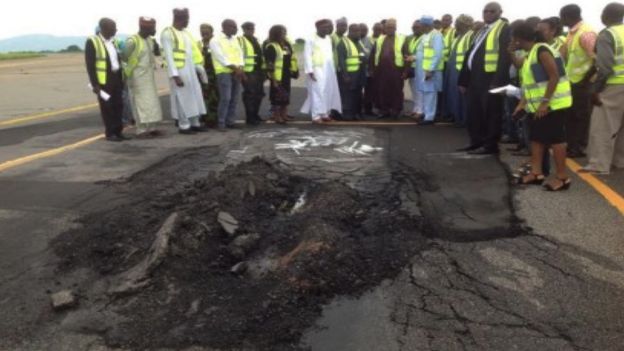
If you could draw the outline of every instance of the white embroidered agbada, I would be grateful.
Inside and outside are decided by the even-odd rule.
[[[172,118],[178,120],[180,129],[186,129],[200,126],[199,117],[206,114],[206,109],[202,93],[202,89],[198,77],[198,73],[206,74],[203,68],[195,65],[193,61],[192,42],[188,35],[182,34],[179,36],[185,41],[186,59],[184,67],[179,69],[176,67],[173,57],[174,39],[170,30],[164,30],[161,36],[161,40],[164,55],[167,61],[170,89],[171,108]],[[179,76],[184,83],[184,87],[178,87],[172,77]]]
[[[156,61],[154,55],[154,40],[146,40],[137,36],[132,39],[127,41],[124,51],[124,59],[127,60],[133,51],[139,46],[134,40],[138,39],[142,41],[143,50],[138,54],[138,63],[127,80],[133,114],[137,123],[137,133],[140,134],[146,132],[155,127],[154,125],[163,119],[160,101],[157,90],[157,86],[155,76]]]
[[[313,120],[321,117],[329,115],[332,109],[342,113],[342,108],[336,73],[336,69],[333,59],[333,48],[330,35],[322,38],[315,34],[314,38],[306,41],[304,51],[304,65],[306,76],[306,85],[308,92],[308,96],[301,110],[302,113],[311,114]],[[315,57],[322,58],[322,64],[314,66],[313,58],[317,49],[321,53]],[[309,76],[313,72],[317,81],[313,81]]]

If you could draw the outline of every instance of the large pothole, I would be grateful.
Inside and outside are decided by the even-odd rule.
[[[157,187],[136,186],[142,200],[108,212],[90,215],[82,220],[83,227],[60,236],[53,245],[61,260],[60,270],[65,274],[80,268],[88,268],[97,274],[91,285],[79,287],[84,296],[80,310],[66,317],[81,325],[101,324],[84,331],[101,334],[109,346],[137,349],[176,348],[198,345],[221,349],[280,350],[297,350],[302,333],[319,317],[323,305],[340,295],[356,296],[397,275],[415,253],[423,249],[425,244],[417,196],[408,180],[390,172],[387,181],[375,184],[379,190],[362,191],[335,178],[321,182],[293,174],[288,168],[257,158],[247,162],[230,166],[218,174],[209,174],[190,181],[162,180]]]

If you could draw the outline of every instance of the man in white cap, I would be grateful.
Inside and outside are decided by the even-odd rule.
[[[422,100],[424,119],[418,123],[421,125],[429,125],[433,124],[437,112],[438,100],[438,93],[442,91],[444,60],[444,38],[439,30],[434,29],[434,18],[430,16],[424,16],[419,20],[422,27],[423,34],[416,49],[416,58],[415,77],[414,82]]]
[[[174,17],[173,26],[166,28],[161,35],[161,41],[168,68],[168,73],[170,80],[172,117],[178,121],[179,133],[187,135],[208,130],[200,125],[200,116],[207,114],[203,98],[201,85],[198,76],[202,77],[202,82],[207,83],[207,77],[203,65],[203,56],[197,42],[187,30],[190,18],[188,8],[178,8],[173,11]]]
[[[123,59],[126,63],[125,72],[129,89],[131,104],[134,117],[136,121],[137,135],[138,138],[147,138],[161,135],[161,132],[156,129],[156,124],[162,120],[162,112],[154,73],[156,65],[156,61],[154,53],[156,44],[153,37],[156,33],[156,20],[146,17],[141,17],[139,21],[139,33],[134,35],[127,39],[123,52]]]
[[[332,24],[330,20],[325,19],[316,22],[317,32],[314,37],[306,41],[304,51],[304,64],[305,72],[307,76],[306,85],[308,92],[308,96],[301,110],[302,113],[307,113],[311,114],[313,123],[331,122],[330,112],[334,110],[341,113],[342,109],[333,54],[332,42],[330,36]]]

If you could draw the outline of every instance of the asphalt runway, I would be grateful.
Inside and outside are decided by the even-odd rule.
[[[49,248],[50,241],[74,226],[78,217],[122,205],[129,200],[112,186],[191,148],[208,147],[216,149],[215,164],[223,166],[257,156],[276,158],[288,166],[319,177],[347,174],[346,180],[354,187],[364,175],[388,176],[387,169],[401,168],[418,192],[418,209],[435,229],[426,246],[398,275],[360,296],[339,296],[325,306],[319,318],[301,338],[301,347],[317,350],[603,350],[621,351],[624,347],[624,214],[609,202],[624,194],[624,178],[621,171],[598,179],[617,196],[605,197],[590,183],[574,175],[572,190],[554,195],[537,188],[509,188],[507,173],[522,161],[503,153],[500,158],[467,156],[453,151],[466,143],[465,131],[448,126],[420,127],[405,125],[310,126],[302,115],[291,126],[264,125],[256,129],[241,129],[223,134],[214,132],[188,137],[178,135],[169,119],[161,125],[168,135],[160,139],[112,144],[97,138],[85,144],[75,144],[102,133],[98,110],[88,108],[0,126],[0,306],[0,350],[120,350],[106,345],[98,332],[77,332],[70,322],[79,317],[81,310],[56,313],[50,307],[49,294],[64,289],[82,289],[88,272],[81,271],[69,276],[57,274],[58,259]],[[91,95],[83,90],[84,72],[76,56],[0,65],[1,94],[0,123],[25,116],[94,103]],[[338,156],[334,146],[307,151],[301,157],[289,140],[326,133],[349,139],[357,132],[372,147],[384,149],[372,159],[352,169],[346,162],[326,162]],[[293,98],[292,113],[301,105],[306,92],[296,87]],[[199,345],[191,350],[214,350],[207,345]],[[57,84],[68,91],[55,90],[48,84]],[[164,110],[168,112],[168,98],[162,98]],[[37,99],[27,99],[24,94],[35,95]]]

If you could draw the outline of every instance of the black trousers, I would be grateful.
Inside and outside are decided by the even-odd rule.
[[[365,82],[364,101],[363,103],[364,113],[368,114],[372,114],[374,105],[375,88],[375,84],[372,77],[367,77]]]
[[[105,133],[106,137],[118,136],[122,134],[123,128],[123,124],[122,120],[123,114],[123,83],[121,74],[112,74],[107,77],[107,84],[100,88],[111,96],[109,100],[105,101],[98,96],[98,100],[102,119],[105,127]]]
[[[468,98],[467,104],[468,112],[467,126],[471,141],[471,146],[485,147],[489,150],[498,150],[498,145],[502,132],[502,123],[504,111],[504,96],[489,94],[488,89],[484,87],[470,87],[467,92]]]
[[[572,90],[573,104],[567,115],[565,128],[567,137],[568,149],[573,152],[581,152],[587,147],[589,134],[590,120],[593,108],[591,102],[591,85],[588,83],[580,83],[578,84],[572,84]]]
[[[247,74],[247,79],[243,84],[243,91],[242,98],[246,113],[246,123],[255,123],[261,121],[259,114],[262,101],[265,95],[264,88],[264,82],[265,76],[262,71],[255,71]]]
[[[339,85],[340,93],[342,102],[343,118],[348,119],[353,119],[360,116],[362,114],[363,102],[363,90],[364,80],[362,72],[353,72],[355,73],[340,74]]]

